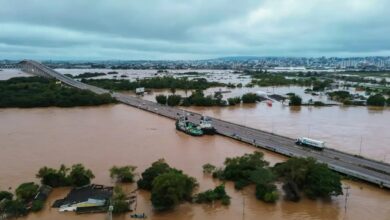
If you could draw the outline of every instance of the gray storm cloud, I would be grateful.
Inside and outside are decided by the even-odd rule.
[[[220,0],[207,1],[195,0],[177,0],[109,1],[97,0],[93,1],[79,0],[54,1],[50,0],[0,0],[0,59],[20,59],[24,58],[43,59],[194,59],[238,55],[271,56],[345,56],[390,55],[390,14],[386,12],[390,5],[390,0],[269,0],[258,1],[250,0],[242,1]]]

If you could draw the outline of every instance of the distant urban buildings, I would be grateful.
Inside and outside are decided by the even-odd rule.
[[[85,69],[96,68],[119,69],[223,69],[244,70],[248,69],[253,70],[288,71],[355,71],[359,70],[378,71],[390,70],[390,57],[375,56],[371,57],[351,57],[347,58],[333,57],[318,57],[314,58],[300,57],[229,57],[204,60],[194,60],[162,61],[150,60],[128,61],[43,61],[43,63],[53,68],[76,68]],[[12,68],[19,61],[3,60],[0,63],[0,68]]]

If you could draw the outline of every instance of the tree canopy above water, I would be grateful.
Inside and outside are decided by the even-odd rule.
[[[0,108],[9,107],[19,107],[23,108],[56,106],[59,107],[90,106],[102,105],[104,104],[113,103],[116,101],[108,94],[99,95],[87,90],[81,90],[69,87],[58,83],[54,80],[41,77],[17,77],[4,81],[0,81]]]

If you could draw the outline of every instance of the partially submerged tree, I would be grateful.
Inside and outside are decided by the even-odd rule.
[[[135,166],[132,166],[128,165],[130,166],[125,166],[121,167],[113,166],[110,170],[110,177],[113,178],[114,178],[120,182],[134,182],[134,172],[136,168]]]
[[[161,211],[168,210],[173,208],[180,203],[185,200],[189,201],[191,198],[193,190],[197,185],[197,183],[195,179],[184,174],[180,171],[172,170],[172,171],[160,175],[155,178],[152,185],[152,192],[151,199],[153,206],[156,210]]]
[[[254,153],[232,158],[227,158],[225,161],[225,167],[220,169],[215,169],[212,176],[224,180],[229,180],[234,181],[236,189],[241,189],[246,186],[252,184],[256,184],[256,197],[260,200],[267,202],[274,202],[278,199],[279,195],[276,187],[273,182],[275,181],[275,176],[272,172],[268,166],[268,162],[263,159],[263,153],[259,152],[254,152]]]
[[[71,184],[78,187],[83,186],[90,184],[92,178],[93,180],[94,176],[91,170],[87,169],[81,164],[74,164],[71,169],[68,177]]]
[[[276,201],[279,197],[279,194],[275,185],[270,183],[259,183],[257,184],[256,185],[256,198],[263,201],[270,203],[272,203]]]
[[[286,181],[289,181],[297,185],[298,188],[304,191],[305,194],[310,198],[321,198],[340,195],[342,194],[341,179],[339,175],[331,170],[329,168],[326,164],[318,163],[315,159],[311,158],[290,158],[288,161],[275,165],[273,169],[277,175]]]
[[[268,162],[263,159],[263,153],[257,151],[251,154],[246,154],[240,157],[228,158],[224,161],[225,166],[222,172],[222,178],[227,180],[231,180],[235,182],[235,188],[240,189],[252,183],[251,177],[256,170],[268,166]]]
[[[25,205],[22,201],[18,200],[6,200],[4,204],[4,210],[3,212],[8,215],[11,216],[17,217],[26,215],[28,212],[28,211]]]
[[[155,98],[157,102],[158,103],[164,105],[167,103],[167,96],[162,94],[158,95],[155,97]]]
[[[150,190],[152,189],[152,185],[153,181],[157,176],[167,172],[171,171],[172,169],[165,161],[164,159],[159,159],[159,160],[153,163],[152,163],[151,167],[148,168],[141,174],[142,178],[138,180],[137,184],[139,188],[143,189]]]
[[[31,211],[33,212],[37,212],[43,209],[44,205],[44,201],[40,200],[34,200],[32,203],[31,207]]]
[[[203,173],[208,174],[212,174],[216,169],[217,168],[213,165],[209,163],[206,163],[208,164],[204,164],[202,167],[203,169]]]
[[[255,93],[247,93],[243,95],[242,95],[241,99],[243,103],[257,103],[255,102],[259,100],[259,96]]]
[[[113,213],[121,213],[128,212],[129,210],[129,204],[127,200],[126,196],[121,187],[117,186],[114,189],[113,197],[112,198],[111,203],[113,206]]]
[[[386,102],[386,100],[384,96],[380,94],[374,94],[376,95],[371,95],[367,100],[367,105],[372,106],[384,106]]]
[[[15,192],[17,199],[22,201],[24,202],[28,202],[32,200],[38,192],[39,187],[36,183],[32,182],[28,182],[20,185],[16,188]]]
[[[292,106],[300,106],[302,103],[302,98],[300,96],[293,94],[295,95],[290,96],[290,100],[289,105]]]
[[[214,190],[209,190],[199,193],[198,194],[194,196],[194,201],[197,203],[209,203],[220,200],[223,205],[229,205],[230,203],[230,196],[227,195],[224,184],[222,184],[212,189]]]
[[[57,170],[53,168],[45,167],[41,168],[35,176],[40,179],[42,184],[51,186],[52,187],[71,186],[71,185],[79,187],[90,184],[90,180],[94,178],[94,176],[91,170],[87,169],[81,164],[74,164],[71,168],[67,168],[65,165],[61,165],[59,169]]]
[[[70,184],[68,179],[67,174],[69,170],[65,165],[61,165],[61,167],[57,170],[52,168],[44,167],[39,170],[37,175],[35,176],[40,179],[41,179],[41,183],[52,187],[56,187],[67,186]]]
[[[6,191],[0,191],[0,201],[2,201],[4,199],[8,200],[12,200],[13,196],[14,195],[10,192]]]
[[[176,95],[172,94],[174,95],[169,95],[167,99],[167,105],[172,106],[176,106],[180,104],[182,97],[180,95]]]

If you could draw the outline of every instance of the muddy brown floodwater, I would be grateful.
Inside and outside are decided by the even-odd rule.
[[[161,117],[122,105],[110,105],[96,108],[47,108],[25,109],[0,109],[0,189],[5,190],[27,181],[37,181],[34,177],[38,169],[44,165],[57,167],[62,163],[68,165],[81,162],[93,171],[96,177],[93,182],[101,184],[113,184],[110,179],[108,170],[113,165],[124,165],[129,164],[137,166],[137,171],[141,172],[157,159],[164,157],[169,164],[197,178],[200,184],[199,190],[206,190],[219,184],[211,178],[203,175],[201,166],[209,162],[216,165],[221,165],[226,157],[237,156],[255,151],[254,147],[220,136],[208,136],[195,138],[176,131],[172,120]],[[172,211],[164,213],[154,213],[149,200],[150,194],[141,190],[138,194],[137,213],[145,212],[152,220],[206,219],[219,220],[231,220],[242,219],[244,209],[245,219],[385,219],[390,219],[390,192],[368,184],[348,181],[342,183],[351,187],[346,213],[344,209],[344,196],[335,197],[330,201],[315,201],[304,199],[298,203],[288,202],[281,199],[275,204],[266,204],[255,199],[253,188],[249,187],[243,191],[235,191],[231,183],[227,183],[227,192],[232,197],[231,205],[227,207],[184,203]],[[24,218],[29,220],[94,219],[106,219],[106,214],[78,215],[71,213],[62,213],[48,207],[54,200],[65,196],[69,189],[55,189],[48,199],[45,210],[36,214],[31,214]],[[281,156],[263,150],[266,159],[272,164],[287,159]],[[114,216],[114,219],[130,219],[129,215]],[[135,184],[126,186],[127,190],[135,189]]]
[[[390,107],[376,107],[354,106],[349,107],[341,106],[319,107],[309,106],[293,107],[285,106],[278,102],[273,102],[272,106],[268,106],[265,102],[254,104],[243,104],[235,106],[223,107],[187,107],[188,110],[211,116],[232,122],[294,138],[303,136],[325,141],[328,147],[374,159],[390,163]],[[266,91],[272,91],[272,88],[262,87],[264,88],[252,88],[224,89],[232,92],[223,94],[225,98],[239,96],[247,92]],[[313,97],[303,93],[304,87],[290,86],[292,87],[275,87],[276,93],[281,94],[292,92],[300,95],[307,100]],[[154,102],[156,94],[170,94],[169,90],[156,90],[149,94],[146,94],[143,98]],[[206,90],[206,94],[212,94],[216,89],[213,88]],[[326,96],[314,98],[326,102]],[[178,90],[179,94],[185,96],[184,91]]]

